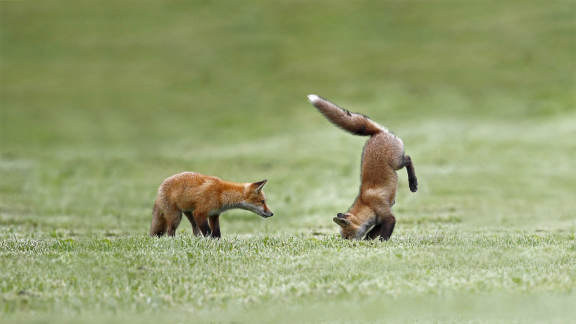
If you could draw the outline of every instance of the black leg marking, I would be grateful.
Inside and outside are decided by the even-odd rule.
[[[382,225],[383,224],[376,224],[368,233],[365,238],[367,240],[372,240],[378,237],[379,237],[381,231]]]
[[[380,236],[380,240],[385,241],[389,239],[393,232],[395,225],[396,221],[394,216],[390,214],[390,216],[384,219],[382,223],[381,231]]]

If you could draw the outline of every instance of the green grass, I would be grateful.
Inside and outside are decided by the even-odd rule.
[[[505,1],[251,1],[118,1],[105,3],[82,1],[1,1],[0,10],[0,321],[25,322],[186,322],[194,319],[204,322],[396,321],[401,322],[565,322],[576,316],[573,305],[576,301],[576,175],[573,170],[576,159],[576,36],[575,1]],[[360,154],[365,138],[351,136],[332,126],[305,101],[307,93],[318,93],[354,111],[363,112],[401,136],[415,164],[421,190],[410,194],[403,169],[395,210],[398,224],[390,242],[351,242],[340,240],[332,216],[347,209],[358,191]],[[270,180],[265,189],[275,217],[264,219],[244,211],[229,211],[222,216],[223,239],[218,241],[192,237],[190,225],[184,219],[174,239],[146,237],[156,188],[165,177],[186,169],[237,181]]]

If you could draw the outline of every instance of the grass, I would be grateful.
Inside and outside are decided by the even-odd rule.
[[[125,1],[102,4],[80,1],[0,2],[0,322],[144,322],[197,320],[204,322],[392,321],[407,322],[565,322],[574,317],[576,277],[576,176],[572,170],[576,155],[574,1],[523,1],[383,1],[288,1],[239,3],[234,1]],[[330,218],[349,207],[358,189],[360,152],[365,139],[348,135],[330,125],[306,101],[305,95],[314,91],[354,111],[364,112],[402,137],[415,164],[421,190],[410,194],[403,170],[395,210],[398,223],[389,243],[341,241]],[[265,189],[274,217],[266,220],[244,211],[229,211],[222,216],[223,240],[192,238],[190,226],[184,220],[175,239],[146,237],[156,188],[165,177],[186,169],[237,181],[270,180]]]
[[[5,311],[39,311],[84,314],[87,304],[90,311],[102,314],[153,313],[176,309],[180,312],[201,318],[229,320],[244,312],[235,308],[238,304],[247,305],[252,313],[268,316],[275,312],[289,313],[291,307],[312,315],[317,320],[337,319],[341,315],[337,312],[327,317],[319,316],[313,310],[317,308],[336,308],[334,304],[349,307],[369,307],[377,311],[383,302],[382,297],[401,308],[424,295],[433,300],[440,298],[454,302],[454,296],[463,295],[469,298],[505,291],[513,296],[511,305],[530,302],[520,297],[524,294],[549,295],[557,302],[557,294],[569,294],[573,288],[574,250],[574,235],[565,233],[498,232],[487,234],[481,231],[462,233],[452,226],[439,226],[423,235],[417,230],[404,230],[389,243],[371,242],[347,242],[330,235],[315,236],[278,234],[241,236],[233,235],[218,241],[181,235],[175,239],[152,239],[140,234],[113,238],[97,235],[78,239],[70,238],[49,240],[19,239],[5,240],[2,247],[19,259],[8,258],[12,267],[27,269],[24,273],[3,279],[2,290],[14,292],[5,294]],[[206,312],[207,308],[224,309],[227,316]],[[538,316],[551,313],[545,300]],[[432,303],[428,300],[419,302],[425,306]],[[362,315],[368,319],[377,312]],[[496,300],[506,299],[496,295]],[[529,319],[524,313],[520,318]]]

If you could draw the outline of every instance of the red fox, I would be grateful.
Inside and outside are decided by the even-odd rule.
[[[412,192],[417,192],[417,180],[410,156],[404,154],[404,145],[401,139],[391,133],[387,129],[373,121],[364,115],[350,112],[314,94],[308,96],[309,101],[331,122],[337,126],[355,135],[370,136],[364,147],[362,155],[360,191],[353,204],[346,213],[339,213],[333,218],[334,222],[341,226],[341,236],[346,239],[373,239],[378,237],[382,240],[388,240],[392,234],[396,221],[391,209],[394,204],[398,181],[396,171],[405,167],[408,173],[409,187]]]
[[[159,187],[153,210],[153,217],[150,232],[151,236],[174,235],[184,213],[192,225],[194,235],[210,236],[216,238],[220,237],[219,215],[229,209],[238,208],[251,211],[265,218],[273,216],[273,212],[267,207],[265,196],[262,190],[267,180],[250,183],[240,183],[224,181],[217,177],[204,175],[193,172],[184,172],[166,178]]]

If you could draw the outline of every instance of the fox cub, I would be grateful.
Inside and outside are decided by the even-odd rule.
[[[151,236],[174,235],[184,213],[192,225],[193,233],[197,236],[201,235],[219,238],[221,234],[219,223],[219,215],[229,209],[238,208],[251,211],[265,218],[273,216],[272,212],[266,204],[264,192],[262,190],[267,180],[251,183],[238,183],[225,181],[213,176],[208,176],[193,172],[184,172],[172,176],[164,180],[159,188],[153,209],[153,217],[150,232]]]
[[[385,128],[363,115],[350,112],[316,95],[309,95],[308,99],[328,120],[337,126],[353,134],[363,136],[370,136],[364,147],[362,155],[360,191],[353,204],[346,213],[339,213],[333,218],[334,222],[341,226],[341,236],[346,239],[373,239],[378,237],[382,240],[388,240],[393,231],[396,221],[391,209],[394,204],[398,181],[396,171],[405,167],[408,173],[409,187],[412,192],[417,192],[417,180],[410,156],[404,154],[404,146],[402,140],[391,133]]]

